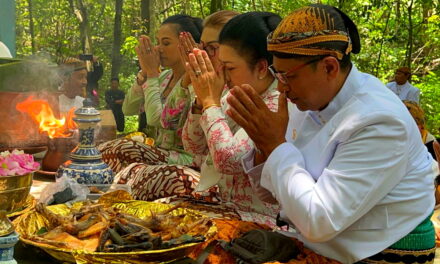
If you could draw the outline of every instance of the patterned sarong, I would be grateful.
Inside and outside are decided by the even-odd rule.
[[[132,194],[135,199],[150,201],[165,197],[176,196],[191,196],[198,199],[205,199],[208,201],[217,201],[218,188],[214,187],[205,192],[194,192],[200,178],[200,173],[188,167],[180,165],[168,165],[168,159],[173,151],[169,151],[156,147],[151,146],[129,139],[124,138],[106,142],[97,147],[102,154],[102,158],[112,169],[116,174],[114,183],[129,185],[132,190]]]

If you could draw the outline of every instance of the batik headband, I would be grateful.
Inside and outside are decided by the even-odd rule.
[[[297,10],[288,16],[280,23],[275,31],[269,34],[268,39],[268,51],[309,56],[324,55],[328,55],[336,57],[340,60],[346,55],[352,52],[353,46],[348,30],[345,26],[343,19],[336,9],[330,6],[320,5],[312,5]]]

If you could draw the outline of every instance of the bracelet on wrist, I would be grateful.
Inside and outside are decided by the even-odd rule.
[[[203,107],[202,112],[202,113],[206,111],[208,108],[215,107],[221,107],[221,105],[216,103],[211,103],[213,104],[209,104]]]

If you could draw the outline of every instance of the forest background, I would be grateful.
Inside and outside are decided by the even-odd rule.
[[[395,70],[400,66],[409,66],[413,73],[411,82],[421,90],[421,104],[426,113],[428,130],[440,137],[440,0],[317,0],[313,1],[299,0],[166,0],[16,0],[16,25],[17,57],[20,58],[42,54],[49,54],[54,60],[83,53],[97,55],[104,66],[104,75],[99,84],[100,107],[105,108],[104,93],[109,87],[111,77],[119,76],[121,90],[128,90],[133,82],[138,69],[134,48],[137,43],[137,37],[143,34],[149,35],[153,38],[162,20],[171,15],[182,13],[203,18],[218,10],[227,9],[243,12],[252,11],[267,11],[276,13],[283,17],[296,8],[312,3],[321,3],[336,6],[349,15],[357,25],[360,33],[362,46],[361,53],[351,57],[360,70],[375,75],[385,83],[393,79]],[[137,126],[137,117],[128,117],[125,132],[135,131]]]

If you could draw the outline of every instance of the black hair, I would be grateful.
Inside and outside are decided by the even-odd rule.
[[[247,62],[251,69],[254,68],[258,61],[262,59],[267,60],[269,65],[272,64],[272,55],[267,50],[267,35],[277,27],[281,20],[281,17],[273,13],[267,12],[249,12],[233,17],[223,28],[219,36],[219,43],[233,47],[239,55],[246,57]]]
[[[203,21],[201,18],[193,17],[183,14],[177,14],[179,15],[174,15],[167,18],[163,21],[162,25],[167,24],[173,24],[178,26],[177,29],[177,35],[182,32],[189,32],[197,43],[201,42],[200,41],[201,34],[203,29]]]
[[[118,81],[119,84],[119,78],[118,77],[114,77],[110,79],[112,80],[110,81]]]

